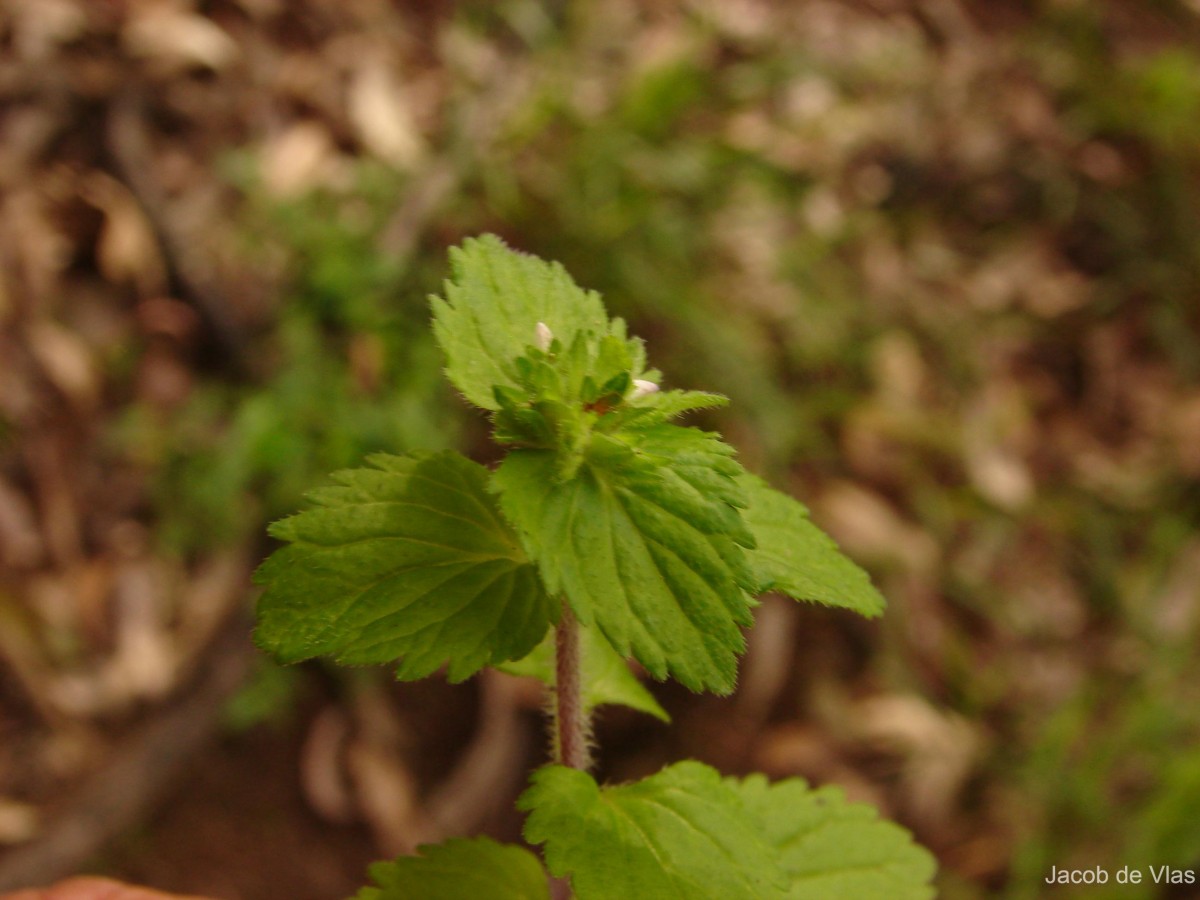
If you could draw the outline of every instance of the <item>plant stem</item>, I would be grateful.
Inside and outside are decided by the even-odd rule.
[[[564,603],[561,619],[556,628],[556,678],[554,716],[556,763],[585,771],[589,766],[588,723],[582,697],[582,680],[579,625],[568,605]]]
[[[589,723],[582,696],[582,657],[580,643],[580,627],[568,604],[564,600],[562,612],[555,634],[555,679],[553,718],[555,763],[586,771],[590,763],[588,742],[589,734]],[[568,878],[550,878],[550,889],[552,900],[572,900],[574,895]]]

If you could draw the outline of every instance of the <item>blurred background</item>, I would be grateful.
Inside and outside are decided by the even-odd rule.
[[[723,768],[834,783],[907,825],[940,859],[943,898],[1083,896],[1043,884],[1050,867],[1200,867],[1200,4],[1193,0],[607,0],[594,3],[545,0],[6,0],[0,7],[0,889],[87,869],[226,900],[324,900],[354,892],[369,861],[451,833],[519,834],[511,801],[545,753],[537,689],[503,676],[397,685],[386,670],[279,669],[252,650],[250,572],[269,550],[264,523],[299,508],[302,492],[371,451],[455,446],[487,462],[486,423],[447,388],[430,335],[426,297],[446,275],[446,247],[483,230],[564,265],[643,336],[670,386],[723,391],[733,404],[695,422],[723,430],[748,466],[799,497],[890,598],[883,621],[766,599],[735,696],[721,700],[654,685],[673,726],[619,708],[600,711],[600,774],[621,780],[689,755]],[[1194,897],[1196,888],[1141,885],[1103,896]]]

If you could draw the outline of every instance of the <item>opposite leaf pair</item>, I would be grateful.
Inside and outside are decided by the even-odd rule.
[[[800,778],[769,785],[765,778],[723,779],[715,770],[695,762],[681,762],[635,784],[600,788],[586,773],[556,765],[540,769],[517,805],[531,812],[524,833],[529,842],[544,845],[547,867],[554,876],[568,876],[579,900],[622,898],[687,898],[691,900],[923,900],[933,895],[928,886],[934,861],[899,826],[878,819],[876,811],[867,805],[847,803],[837,788],[811,789]],[[421,848],[422,855],[374,865],[371,873],[379,887],[363,889],[355,900],[549,900],[546,874],[534,854],[480,838]]]

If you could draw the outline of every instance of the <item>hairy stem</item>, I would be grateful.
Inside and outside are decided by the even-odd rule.
[[[585,770],[589,767],[588,723],[582,697],[582,680],[579,625],[568,605],[564,603],[562,616],[556,628],[556,685],[554,695],[555,761],[568,767]]]

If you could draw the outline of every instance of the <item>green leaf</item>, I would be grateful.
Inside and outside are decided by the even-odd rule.
[[[741,549],[754,543],[738,513],[742,493],[733,476],[741,472],[729,448],[709,433],[670,425],[661,425],[627,436],[593,435],[582,464],[569,478],[563,478],[552,450],[514,450],[492,477],[505,514],[517,527],[551,594],[564,594],[583,625],[597,625],[621,657],[634,656],[659,680],[669,673],[690,689],[728,693],[735,683],[737,658],[745,645],[739,626],[750,624],[754,576]]]
[[[404,679],[424,678],[448,660],[451,681],[464,680],[482,667],[525,656],[538,644],[560,609],[544,592],[536,571],[486,488],[489,471],[455,453],[446,452],[433,455],[373,456],[368,467],[334,474],[335,485],[309,494],[316,507],[276,523],[270,533],[290,543],[273,554],[257,571],[255,580],[267,587],[258,604],[257,644],[286,663],[326,655],[348,665],[400,662],[397,675]]]
[[[701,391],[668,390],[643,395],[629,401],[602,420],[598,427],[611,431],[634,425],[641,427],[664,422],[690,411],[722,407],[728,405],[728,398],[720,394]]]
[[[648,714],[666,722],[670,722],[670,717],[654,697],[631,671],[626,660],[617,653],[603,636],[594,628],[581,627],[582,679],[582,698],[585,709],[589,711],[600,705],[611,704],[623,705]],[[551,687],[556,683],[554,634],[550,633],[526,658],[498,666],[502,670],[511,674],[536,678]]]
[[[796,500],[775,490],[755,476],[745,475],[740,480],[750,503],[742,514],[755,537],[756,547],[748,554],[757,576],[759,591],[778,591],[794,598],[853,610],[867,617],[876,617],[884,611],[885,601],[872,584],[867,574],[840,551],[835,542],[811,522],[807,508]]]
[[[501,844],[482,837],[473,839],[453,839],[438,845],[428,845],[417,848],[420,855],[373,864],[368,871],[378,886],[362,888],[353,900],[511,900],[549,900],[550,896],[546,874],[539,860],[530,852],[518,846]]]
[[[500,409],[494,388],[523,388],[516,361],[539,344],[538,323],[547,325],[568,364],[569,375],[578,384],[587,373],[585,361],[599,354],[601,365],[606,352],[598,344],[608,335],[635,351],[631,366],[639,371],[642,367],[641,342],[625,342],[623,322],[610,323],[598,293],[579,288],[560,265],[508,249],[494,234],[466,240],[450,251],[452,276],[444,285],[444,298],[431,296],[435,336],[447,359],[446,375],[471,403],[488,410]],[[582,334],[586,340],[578,345],[575,338]]]
[[[787,878],[777,862],[778,851],[765,841],[756,822],[746,813],[735,789],[722,781],[715,769],[687,760],[634,784],[602,788],[585,772],[558,766],[545,767],[534,774],[532,786],[518,799],[518,808],[530,811],[523,834],[530,843],[543,844],[547,867],[557,877],[569,875],[578,900],[628,900],[632,898],[687,898],[691,900],[765,900],[782,897]]]
[[[752,816],[768,841],[782,853],[782,865],[790,880],[787,900],[927,900],[935,895],[930,882],[937,869],[931,853],[913,842],[910,833],[897,824],[879,819],[877,811],[869,805],[847,802],[839,788],[828,786],[812,791],[802,779],[791,779],[770,785],[762,775],[753,775],[741,782],[731,778],[727,783],[739,793],[748,814]]]

